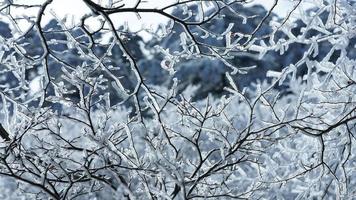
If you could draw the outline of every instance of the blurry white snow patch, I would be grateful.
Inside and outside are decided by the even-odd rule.
[[[30,90],[29,94],[32,96],[34,95],[42,90],[42,86],[41,81],[42,78],[39,76],[40,77],[35,77],[31,82],[30,80],[29,86]]]

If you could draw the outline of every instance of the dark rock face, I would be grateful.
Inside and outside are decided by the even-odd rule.
[[[11,30],[8,24],[4,22],[0,21],[0,36],[4,38],[11,38],[12,36]]]

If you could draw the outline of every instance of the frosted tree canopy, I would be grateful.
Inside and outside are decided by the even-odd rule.
[[[286,1],[276,0],[268,7],[242,0],[174,0],[170,1],[78,0],[75,9],[58,0],[39,0],[34,1],[6,0],[0,2],[0,199],[261,199],[356,199],[356,59],[356,0],[290,0],[286,15],[277,15],[275,9]],[[60,5],[69,10],[55,11]],[[77,9],[74,16],[68,13]]]

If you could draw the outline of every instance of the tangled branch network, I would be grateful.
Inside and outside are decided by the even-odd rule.
[[[5,0],[0,3],[0,199],[314,199],[356,199],[356,145],[356,2],[352,0],[293,0],[284,18],[274,12],[285,1],[277,0],[269,8],[243,0],[181,0],[163,1],[159,4],[149,1],[101,0],[78,0],[81,6],[74,17],[61,17],[56,8],[65,1],[53,0],[24,1]],[[148,18],[156,15],[161,21],[155,26],[144,25],[136,31],[131,27]]]

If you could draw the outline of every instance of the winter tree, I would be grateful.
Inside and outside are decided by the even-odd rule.
[[[44,0],[32,1],[2,0],[0,7],[0,199],[310,199],[353,199],[356,195],[355,145],[356,123],[356,2],[352,0],[340,0],[292,1],[284,17],[276,15],[274,11],[283,0],[275,0],[268,9],[244,0],[189,0],[164,1],[160,4],[140,0],[134,1],[113,0],[107,1],[81,0],[75,17],[62,17],[55,9],[62,1]],[[134,31],[128,15],[135,17],[137,23],[154,15],[161,20],[155,28],[145,25]]]

